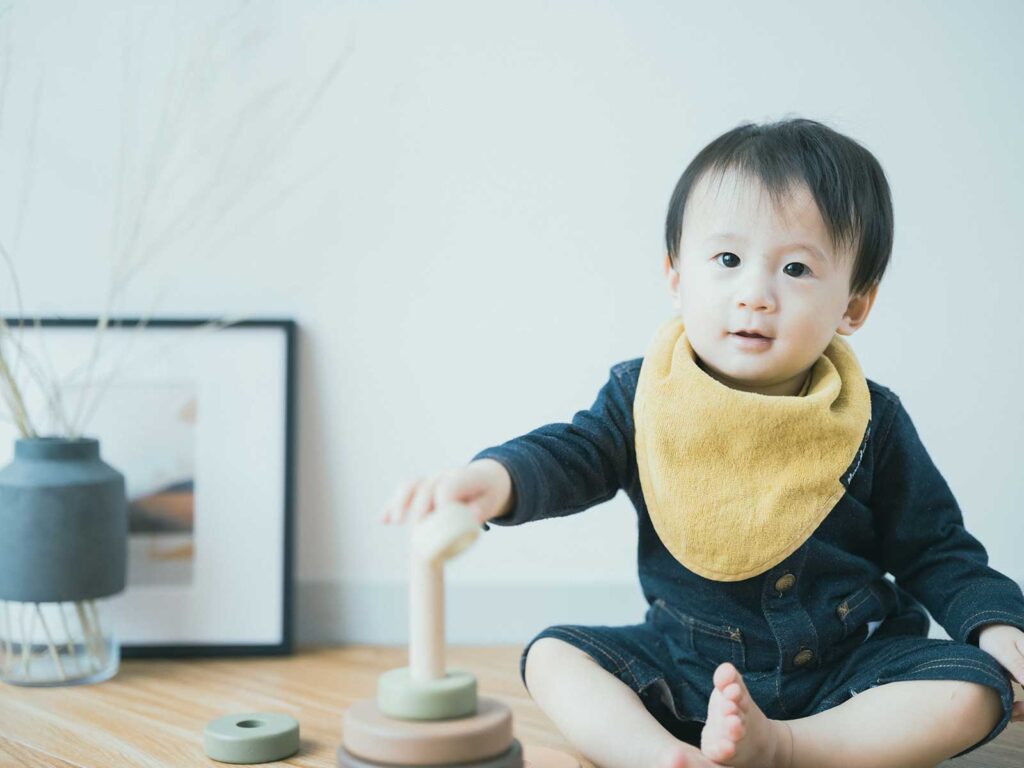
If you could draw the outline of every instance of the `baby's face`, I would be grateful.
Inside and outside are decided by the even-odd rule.
[[[693,189],[686,204],[677,268],[666,267],[670,292],[702,369],[729,387],[770,395],[798,395],[807,373],[837,332],[848,336],[863,324],[876,292],[853,298],[848,291],[855,257],[852,249],[834,250],[817,207],[807,187],[800,187],[775,209],[768,194],[759,183],[734,172],[726,172],[720,185],[705,176]],[[746,340],[734,333],[751,328],[771,338],[761,341]]]

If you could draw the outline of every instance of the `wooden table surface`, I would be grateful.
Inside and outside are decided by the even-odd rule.
[[[374,696],[379,673],[408,664],[406,647],[356,646],[305,650],[289,657],[261,659],[125,661],[114,679],[97,685],[41,689],[0,686],[0,767],[57,768],[141,766],[221,766],[204,756],[201,732],[208,721],[226,714],[259,711],[276,711],[289,714],[300,722],[301,746],[298,753],[280,765],[333,768],[341,736],[341,713],[356,700]],[[560,748],[576,756],[583,766],[593,766],[572,749],[527,694],[517,674],[521,646],[449,647],[446,652],[447,665],[469,670],[477,677],[479,694],[503,700],[512,709],[515,736],[522,744]],[[952,768],[1024,766],[1024,725],[1011,725],[992,743],[959,760],[945,763]]]
[[[124,660],[116,677],[101,684],[55,688],[25,688],[0,684],[0,766],[114,767],[125,766],[221,766],[204,755],[201,736],[207,721],[227,714],[257,711],[275,711],[289,714],[300,723],[300,752],[283,762],[266,764],[334,768],[336,750],[341,742],[341,713],[356,700],[374,697],[378,676],[386,670],[408,664],[407,647],[353,646],[304,650],[289,657],[238,659],[150,660]],[[529,697],[517,675],[521,646],[447,647],[447,665],[467,669],[477,677],[479,695],[500,699],[512,709],[514,733],[521,743],[568,748],[565,741]]]

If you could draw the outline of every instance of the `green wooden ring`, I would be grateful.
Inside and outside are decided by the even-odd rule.
[[[477,695],[476,678],[469,672],[458,669],[448,669],[445,677],[424,683],[413,681],[408,666],[386,671],[378,678],[377,705],[381,713],[393,718],[413,720],[435,720],[464,717],[475,713],[477,708]]]
[[[203,736],[204,749],[208,757],[220,762],[239,764],[248,764],[272,762],[284,759],[299,750],[299,723],[291,716],[279,713],[254,712],[229,715],[210,721],[205,728]]]

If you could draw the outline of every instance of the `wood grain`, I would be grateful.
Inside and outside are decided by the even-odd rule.
[[[355,646],[307,650],[286,658],[211,660],[126,660],[115,678],[99,685],[43,689],[0,686],[0,766],[71,768],[138,766],[210,767],[216,764],[204,756],[201,732],[208,721],[225,714],[267,710],[287,713],[299,720],[302,738],[300,752],[285,762],[267,764],[334,768],[335,752],[341,740],[341,712],[358,699],[374,697],[378,674],[408,664],[407,647]],[[480,694],[502,699],[514,711],[514,734],[523,744],[555,747],[575,755],[585,767],[593,765],[571,748],[525,691],[518,673],[520,646],[465,647],[451,646],[445,651],[450,666],[468,669],[477,676]],[[993,742],[963,758],[943,764],[952,768],[1018,768],[1024,764],[1024,725],[1011,725]]]

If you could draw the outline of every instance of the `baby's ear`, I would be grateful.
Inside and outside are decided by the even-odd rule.
[[[865,323],[876,297],[879,284],[875,283],[871,288],[850,298],[846,311],[836,332],[843,335],[851,335]]]
[[[673,266],[670,256],[666,255],[664,263],[664,272],[666,277],[668,289],[674,309],[679,310],[681,306],[679,294],[679,284],[680,276],[677,270]]]

